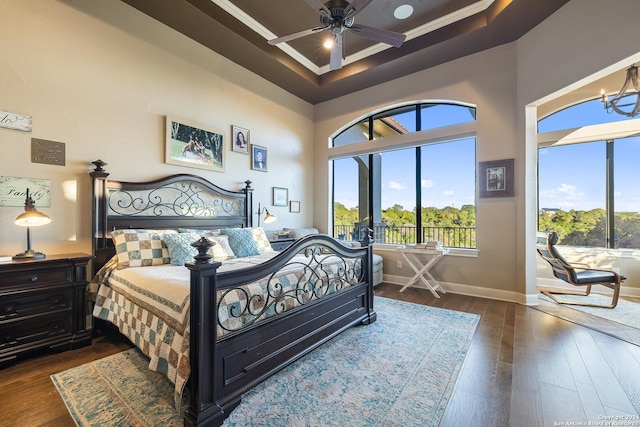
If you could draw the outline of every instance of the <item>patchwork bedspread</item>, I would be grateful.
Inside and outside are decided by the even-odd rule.
[[[166,265],[128,268],[117,270],[115,263],[107,263],[94,280],[100,280],[93,316],[112,323],[150,358],[149,368],[166,375],[175,385],[175,406],[180,410],[181,396],[190,373],[189,350],[189,300],[190,275],[187,267]],[[237,332],[266,319],[357,283],[361,278],[361,265],[353,260],[347,260],[330,255],[326,255],[311,259],[303,255],[297,255],[280,271],[260,281],[217,292],[218,310],[217,337],[222,340],[226,334]],[[224,262],[217,272],[244,269],[264,262],[278,253],[270,252],[253,257],[232,259]]]

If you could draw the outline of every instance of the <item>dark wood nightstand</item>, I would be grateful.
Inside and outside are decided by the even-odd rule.
[[[295,241],[295,239],[293,238],[279,238],[281,239],[277,239],[269,240],[272,247],[274,251],[281,251],[285,249]]]
[[[86,306],[87,264],[93,257],[80,253],[72,254],[48,255],[46,259],[13,261],[0,263],[0,366],[11,362],[20,356],[33,350],[47,348],[57,351],[69,350],[91,344],[91,334],[86,327],[87,304]]]

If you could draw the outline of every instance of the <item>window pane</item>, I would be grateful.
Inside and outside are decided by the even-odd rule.
[[[605,141],[587,143],[545,148],[539,149],[539,177],[538,181],[539,207],[539,217],[538,230],[543,231],[556,231],[559,236],[559,243],[564,245],[606,247],[606,152]]]
[[[576,128],[589,125],[600,124],[627,120],[631,118],[617,114],[608,114],[599,98],[593,100],[571,106],[550,115],[538,121],[538,132],[541,133],[560,130]]]
[[[615,170],[614,174],[615,226],[615,248],[640,248],[640,188],[637,184],[640,177],[638,170],[638,159],[640,159],[640,137],[634,137],[614,141],[614,148]]]
[[[416,213],[415,209],[416,193],[415,179],[416,173],[416,148],[384,152],[381,157],[381,218],[385,226],[385,243],[411,244],[416,243]]]
[[[416,109],[415,105],[410,105],[397,108],[374,115],[374,139],[393,135],[411,133],[416,131]]]
[[[476,225],[475,208],[475,139],[461,140],[425,146],[421,147],[421,162],[422,220],[423,232],[421,241],[437,240],[442,241],[445,246],[453,247],[476,248],[475,229]]]
[[[472,107],[463,106],[451,104],[426,104],[421,107],[420,113],[421,115],[421,130],[427,130],[447,126],[475,121],[476,113],[476,109]]]
[[[333,193],[334,197],[334,237],[346,240],[352,240],[352,233],[356,231],[356,225],[366,218],[368,195],[368,155],[350,158],[338,159],[333,161],[334,187]],[[360,204],[363,199],[365,203]]]
[[[368,131],[368,118],[367,118],[352,126],[342,132],[332,140],[334,147],[342,146],[367,141],[369,140]]]

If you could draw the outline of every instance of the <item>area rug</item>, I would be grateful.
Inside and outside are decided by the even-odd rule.
[[[535,308],[546,313],[551,314],[584,326],[640,346],[640,303],[636,299],[620,297],[617,305],[614,309],[607,308],[580,306],[568,304],[559,304],[540,292],[539,297],[539,305]],[[590,296],[557,295],[557,298],[564,302],[584,302],[596,304],[610,304],[611,296],[591,292]]]
[[[375,304],[378,320],[371,325],[351,328],[268,379],[244,395],[241,403],[224,423],[226,427],[254,426],[437,426],[443,414],[479,320],[477,315],[441,309],[376,297]],[[181,426],[182,422],[172,404],[172,386],[164,378],[145,369],[146,360],[135,349],[56,374],[52,378],[78,426],[114,425]]]

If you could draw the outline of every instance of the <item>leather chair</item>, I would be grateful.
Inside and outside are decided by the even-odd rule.
[[[544,290],[541,292],[560,304],[587,306],[609,308],[615,308],[617,304],[620,292],[621,283],[626,279],[626,277],[613,271],[602,269],[594,269],[585,264],[575,263],[570,263],[561,255],[556,246],[558,240],[558,236],[556,232],[551,232],[542,236],[539,235],[537,241],[537,250],[541,257],[551,265],[554,276],[574,286],[585,288],[581,291]],[[555,295],[575,295],[588,296],[593,285],[601,285],[613,290],[613,294],[611,304],[607,305],[593,304],[592,303],[568,302],[558,299]]]

